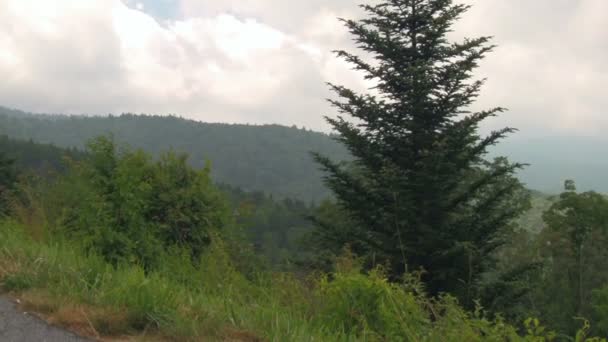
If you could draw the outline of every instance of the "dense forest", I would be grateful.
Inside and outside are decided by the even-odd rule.
[[[53,145],[37,143],[31,140],[25,141],[11,139],[6,136],[0,136],[0,149],[6,158],[10,158],[16,162],[16,167],[23,171],[42,177],[50,177],[65,172],[67,169],[65,159],[77,160],[83,157],[84,153],[74,148],[70,149],[59,148]]]
[[[580,191],[575,180],[563,179],[560,194],[545,194],[529,188],[518,176],[528,165],[497,154],[495,147],[517,131],[509,126],[482,135],[480,124],[504,111],[501,106],[473,113],[470,109],[485,82],[473,78],[473,71],[494,46],[489,36],[450,42],[447,37],[451,27],[469,7],[449,0],[389,0],[363,7],[367,19],[343,21],[359,47],[373,56],[373,62],[350,51],[335,52],[377,84],[374,94],[360,94],[340,84],[329,84],[336,96],[330,102],[340,115],[325,118],[335,133],[331,136],[297,128],[199,123],[174,117],[125,114],[117,117],[53,116],[1,109],[0,122],[0,289],[20,299],[24,306],[51,321],[97,339],[131,336],[147,340],[311,341],[601,341],[608,333],[608,197],[597,191]]]

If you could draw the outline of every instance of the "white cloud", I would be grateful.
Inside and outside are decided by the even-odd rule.
[[[473,8],[456,27],[461,35],[475,36],[480,35],[493,35],[498,47],[483,63],[479,74],[489,79],[480,99],[480,106],[503,105],[511,110],[493,123],[495,127],[509,125],[521,128],[521,134],[529,136],[559,134],[584,135],[600,135],[603,130],[608,129],[608,121],[605,112],[608,107],[608,98],[603,94],[608,82],[608,69],[603,61],[608,57],[608,31],[603,29],[608,18],[608,2],[603,0],[541,0],[537,1],[517,0],[477,0],[468,2],[473,4]]]
[[[368,85],[343,62],[334,57],[330,50],[342,48],[354,49],[351,38],[336,17],[356,18],[362,14],[354,2],[347,0],[280,1],[276,0],[237,0],[215,1],[181,0],[179,18],[161,22],[146,12],[151,3],[143,1],[97,0],[0,0],[0,72],[4,76],[0,88],[0,104],[36,111],[102,114],[112,112],[179,113],[199,120],[259,123],[274,122],[326,129],[321,116],[332,112],[324,99],[329,96],[325,81],[345,84],[363,91]],[[509,108],[510,112],[493,121],[489,127],[517,126],[527,135],[561,132],[576,134],[599,134],[608,128],[608,117],[603,113],[608,106],[608,98],[603,93],[608,83],[608,31],[603,29],[608,18],[608,0],[474,0],[472,9],[457,26],[455,36],[494,35],[499,46],[483,63],[477,75],[489,78],[479,102],[478,107],[501,105]]]
[[[85,106],[99,106],[103,104],[96,95],[100,93],[120,97],[122,92],[121,86],[124,82],[119,45],[119,41],[114,35],[111,21],[107,19],[111,12],[111,1],[102,5],[98,2],[85,0],[67,2],[62,6],[26,0],[22,1],[0,1],[0,49],[7,58],[3,58],[4,63],[0,63],[0,72],[5,77],[0,85],[0,102],[5,104],[36,109],[75,109]]]
[[[212,16],[190,17],[161,24],[142,10],[142,6],[129,7],[121,1],[59,0],[47,5],[34,0],[5,0],[0,5],[0,20],[0,69],[6,80],[0,87],[0,103],[33,111],[101,114],[111,112],[177,113],[203,120],[259,123],[276,122],[287,124],[295,123],[317,128],[323,127],[321,115],[327,107],[322,99],[328,95],[323,82],[325,76],[348,72],[348,68],[328,58],[329,54],[314,42],[280,30],[257,19],[219,12]]]

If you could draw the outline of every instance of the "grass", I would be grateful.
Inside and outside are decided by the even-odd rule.
[[[21,298],[27,308],[44,315],[49,321],[72,328],[84,335],[98,338],[147,334],[163,340],[221,340],[244,341],[273,340],[329,340],[323,331],[315,331],[304,307],[296,302],[303,300],[304,295],[289,295],[306,289],[287,276],[261,277],[256,282],[267,286],[262,287],[247,279],[230,267],[227,256],[213,249],[203,257],[200,267],[196,267],[179,255],[168,258],[164,270],[146,274],[142,268],[130,264],[114,268],[95,255],[87,254],[72,244],[64,241],[43,242],[30,239],[22,226],[12,222],[0,223],[0,277],[3,290]]]
[[[379,341],[396,340],[419,341],[548,341],[542,330],[527,337],[517,336],[515,328],[499,320],[487,320],[481,313],[471,314],[463,311],[450,296],[432,301],[411,288],[387,282],[380,271],[367,274],[349,271],[314,278],[309,281],[297,280],[290,274],[266,273],[247,278],[232,266],[225,245],[214,243],[195,266],[187,256],[176,253],[166,255],[162,267],[148,274],[140,267],[134,265],[110,266],[98,255],[86,253],[72,242],[32,238],[28,229],[17,223],[0,221],[0,284],[4,290],[19,298],[25,309],[42,314],[49,322],[63,326],[80,334],[102,340],[189,341]]]

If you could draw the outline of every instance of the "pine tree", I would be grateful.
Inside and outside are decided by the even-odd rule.
[[[329,84],[339,99],[329,101],[339,112],[336,118],[325,117],[338,134],[336,138],[348,148],[354,159],[351,163],[337,163],[320,154],[313,155],[326,173],[325,181],[335,194],[338,203],[355,223],[347,234],[342,231],[337,234],[325,225],[317,233],[324,239],[343,238],[339,243],[357,246],[377,263],[388,263],[392,277],[396,279],[404,273],[424,269],[423,277],[430,293],[451,292],[466,300],[471,299],[483,273],[492,267],[492,256],[503,243],[513,220],[525,207],[526,193],[513,175],[522,165],[500,158],[490,162],[484,159],[488,148],[516,129],[508,128],[494,131],[483,137],[478,133],[479,123],[504,111],[501,107],[473,113],[469,108],[479,94],[484,80],[474,80],[472,72],[484,56],[494,48],[489,37],[467,39],[459,43],[449,43],[447,36],[453,23],[470,7],[448,0],[386,0],[377,5],[362,5],[368,16],[361,21],[343,20],[357,44],[370,58],[366,58],[341,50],[335,52],[377,84],[373,93],[359,94],[343,86]]]

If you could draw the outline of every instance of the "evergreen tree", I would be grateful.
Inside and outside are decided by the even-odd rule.
[[[344,236],[342,243],[364,248],[371,261],[388,263],[393,280],[405,273],[422,269],[430,293],[450,292],[469,302],[475,296],[482,274],[492,267],[495,251],[503,244],[512,222],[526,206],[527,194],[513,175],[523,165],[511,163],[503,157],[491,162],[484,159],[487,149],[516,129],[506,127],[483,137],[478,133],[479,123],[504,111],[500,107],[478,112],[469,111],[484,81],[472,79],[472,72],[484,56],[493,49],[488,36],[451,43],[447,38],[451,25],[470,7],[447,0],[386,0],[377,5],[362,5],[368,16],[361,21],[343,20],[358,45],[370,59],[341,50],[336,53],[377,84],[372,94],[359,94],[343,86],[329,84],[340,99],[330,101],[340,112],[336,118],[325,117],[338,133],[337,140],[345,144],[355,159],[352,163],[337,163],[320,154],[314,154],[316,160],[326,172],[325,181],[335,194],[339,204],[355,223],[348,233],[333,234],[330,227],[319,229],[320,236]]]

